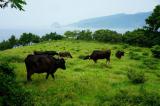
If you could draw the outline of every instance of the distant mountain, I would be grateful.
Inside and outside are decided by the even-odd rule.
[[[56,22],[54,22],[51,26],[51,28],[61,28],[61,27],[60,23]]]
[[[128,28],[132,28],[132,29],[144,26],[145,24],[145,19],[152,13],[150,12],[146,12],[144,13],[128,14],[118,14],[107,16],[100,17],[88,19],[79,21],[79,22],[68,25],[68,26],[72,27],[85,28],[122,28],[120,29],[125,28],[123,29]]]

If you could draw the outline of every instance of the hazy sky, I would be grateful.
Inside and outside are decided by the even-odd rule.
[[[24,8],[25,10],[24,12],[13,9],[8,8],[4,9],[0,9],[0,29],[5,28],[25,28],[23,27],[39,28],[50,27],[52,23],[57,22],[63,25],[71,23],[76,22],[83,19],[95,17],[110,15],[118,13],[130,13],[145,12],[152,11],[155,6],[159,4],[160,4],[160,0],[26,0],[27,4]]]

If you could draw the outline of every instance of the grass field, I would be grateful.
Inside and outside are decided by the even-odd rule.
[[[87,41],[62,40],[60,41],[54,41],[44,42],[39,44],[35,44],[30,46],[21,47],[3,51],[0,52],[0,61],[9,61],[11,65],[14,65],[17,78],[17,82],[32,93],[34,97],[36,106],[107,106],[112,105],[116,106],[120,105],[125,106],[130,105],[128,106],[139,105],[144,105],[147,101],[149,106],[150,102],[155,102],[159,103],[157,97],[156,95],[160,94],[160,60],[153,58],[149,48],[143,48],[130,46],[122,44],[112,44],[95,42],[91,41],[87,42]],[[71,52],[73,58],[66,58],[66,70],[58,69],[55,75],[55,79],[54,81],[50,75],[48,80],[45,79],[46,74],[36,74],[32,75],[32,82],[26,82],[26,70],[24,62],[24,58],[35,50],[44,50],[67,51]],[[106,60],[98,60],[98,63],[95,63],[91,60],[84,60],[77,58],[82,55],[86,55],[90,54],[94,50],[98,50],[96,49],[102,50],[111,49],[112,53],[111,58],[111,62],[108,66],[106,63]],[[142,83],[133,83],[128,77],[130,70],[138,72],[133,78],[137,77],[141,73],[140,78],[143,78],[144,82]],[[125,56],[120,60],[115,57],[115,52],[118,50],[125,50]],[[145,94],[150,94],[149,96],[145,96]],[[150,101],[154,99],[156,101]]]

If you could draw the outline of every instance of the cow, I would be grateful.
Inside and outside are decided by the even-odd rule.
[[[107,65],[108,63],[109,65],[110,61],[111,50],[101,51],[103,50],[94,50],[91,55],[87,55],[84,59],[84,60],[88,59],[92,59],[96,64],[97,62],[97,60],[100,59],[106,59],[107,61]]]
[[[71,56],[70,52],[64,51],[66,52],[59,52],[59,56],[62,57],[67,57],[72,58],[72,54]]]
[[[122,51],[118,50],[115,55],[118,59],[121,59],[122,56],[124,56],[124,51]]]
[[[35,73],[47,73],[46,78],[47,80],[49,76],[50,74],[54,79],[54,74],[58,68],[64,69],[65,71],[66,67],[65,64],[65,60],[63,58],[59,58],[57,59],[49,55],[33,55],[32,54],[28,55],[25,59],[25,63],[27,71],[27,80],[30,81],[31,81],[31,75]]]
[[[55,51],[34,51],[34,54],[37,55],[43,55],[44,54],[54,56],[54,55],[58,55],[59,54]]]

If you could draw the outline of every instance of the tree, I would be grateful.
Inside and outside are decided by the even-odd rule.
[[[20,37],[19,42],[20,44],[24,46],[24,45],[28,45],[30,43],[38,43],[40,40],[39,36],[35,35],[31,33],[23,33]]]
[[[115,42],[115,43],[123,41],[122,40],[122,35],[118,33],[115,31],[100,29],[102,30],[98,30],[94,32],[93,37],[94,40],[105,42]]]
[[[67,31],[63,34],[68,38],[75,38],[77,34],[75,31]]]
[[[0,8],[4,8],[8,7],[9,4],[11,8],[15,8],[21,10],[23,10],[24,12],[23,6],[27,4],[26,3],[24,0],[0,0]]]
[[[15,36],[13,34],[8,40],[11,46],[14,47],[16,44],[17,46],[17,40]]]
[[[42,36],[41,40],[43,41],[54,40],[58,40],[63,39],[63,36],[59,35],[55,32],[54,33],[50,32],[52,33],[47,34],[44,36]]]
[[[160,5],[159,5],[154,8],[156,9],[154,9],[152,14],[146,19],[146,24],[149,26],[146,26],[148,29],[154,32],[157,32],[159,30],[160,26]]]
[[[79,40],[92,40],[92,32],[89,30],[83,30],[78,33],[77,38]]]
[[[131,31],[126,32],[123,36],[123,42],[126,43],[133,45],[144,46],[149,46],[151,41],[149,38],[150,37],[145,36],[145,30],[143,29],[136,29],[136,30],[129,32]]]

